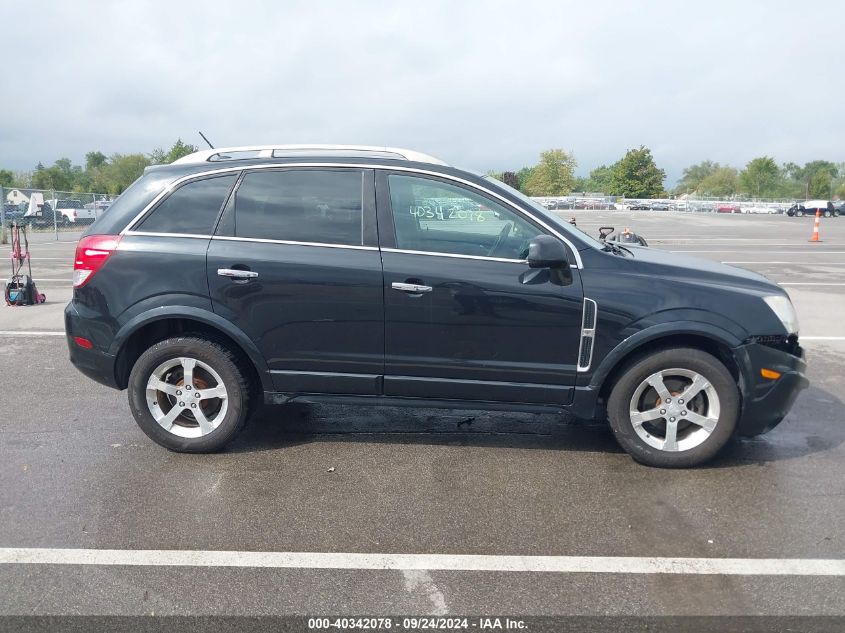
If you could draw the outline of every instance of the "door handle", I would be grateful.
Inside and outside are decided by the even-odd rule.
[[[227,277],[234,279],[245,280],[256,278],[260,275],[256,272],[247,270],[242,270],[221,268],[217,270],[217,275]]]
[[[432,291],[432,287],[424,285],[409,283],[393,282],[391,285],[392,289],[398,290],[410,293],[426,293]]]

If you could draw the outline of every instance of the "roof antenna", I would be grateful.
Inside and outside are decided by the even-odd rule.
[[[199,134],[202,138],[209,146],[212,149],[214,149],[214,147],[206,137],[201,131],[198,131]]]

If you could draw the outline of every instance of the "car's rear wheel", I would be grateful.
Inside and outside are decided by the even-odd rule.
[[[803,217],[805,212],[800,210],[795,213],[796,217]]]
[[[710,460],[728,441],[736,428],[739,411],[739,394],[734,380],[727,368],[718,359],[700,350],[688,348],[675,348],[656,352],[633,363],[625,369],[612,389],[607,408],[609,421],[617,441],[635,460],[648,465],[660,467],[692,467]]]
[[[221,344],[198,337],[186,336],[168,339],[157,343],[142,354],[131,369],[128,388],[130,407],[138,425],[155,442],[171,450],[182,452],[213,452],[223,447],[239,433],[247,422],[250,410],[250,392],[246,371],[241,367],[238,357]]]
[[[829,210],[825,210],[823,213],[823,216],[827,218],[831,217],[831,213]]]

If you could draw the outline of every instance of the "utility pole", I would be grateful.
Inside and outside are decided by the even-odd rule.
[[[6,224],[5,205],[5,194],[4,187],[0,186],[0,244],[6,244],[7,242]]]

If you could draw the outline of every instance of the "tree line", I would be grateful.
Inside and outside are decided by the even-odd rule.
[[[576,192],[587,192],[632,198],[664,198],[676,195],[731,198],[736,197],[798,199],[820,198],[824,199],[845,198],[845,163],[835,163],[823,160],[814,160],[802,166],[791,162],[778,165],[773,158],[765,156],[752,159],[741,169],[708,160],[686,167],[677,185],[671,191],[665,188],[665,171],[657,166],[650,150],[645,146],[629,150],[616,162],[610,165],[602,165],[592,170],[587,177],[576,177],[577,161],[573,153],[558,149],[542,151],[538,164],[517,171],[489,172],[493,176],[531,196],[561,196]]]
[[[85,156],[85,165],[75,165],[69,158],[61,158],[48,168],[39,162],[33,171],[15,172],[0,168],[0,186],[8,188],[28,188],[70,192],[86,192],[107,193],[113,196],[119,195],[141,175],[146,167],[155,164],[167,164],[196,151],[197,148],[178,139],[168,151],[158,148],[149,153],[122,154],[118,153],[108,156],[99,151],[88,152]]]
[[[595,192],[632,198],[644,198],[659,197],[665,194],[664,183],[666,176],[665,171],[657,166],[649,148],[642,146],[636,149],[631,149],[615,163],[609,166],[603,165],[592,170],[588,178],[575,176],[577,161],[573,153],[558,149],[550,149],[541,153],[538,164],[523,168],[518,171],[490,172],[491,175],[530,196],[562,196],[575,192]]]
[[[773,157],[763,156],[751,160],[741,169],[711,161],[705,161],[690,166],[685,169],[675,191],[680,194],[687,193],[708,197],[728,197],[741,196],[757,198],[809,199],[832,199],[845,197],[845,163],[838,164],[824,160],[809,161],[802,166],[789,162],[778,165]]]
[[[493,176],[531,196],[563,196],[575,192],[590,192],[632,198],[652,198],[688,194],[693,196],[730,198],[735,197],[795,199],[822,199],[845,198],[845,164],[821,160],[810,161],[802,166],[789,162],[778,165],[774,158],[767,156],[754,158],[741,169],[709,160],[688,166],[674,189],[665,189],[666,172],[657,166],[649,148],[641,146],[628,150],[616,163],[595,167],[586,178],[576,176],[577,161],[573,153],[558,149],[550,149],[541,153],[537,164],[516,171],[490,172]],[[61,191],[107,193],[113,196],[121,193],[142,174],[145,167],[155,164],[168,164],[198,149],[178,138],[168,151],[158,148],[147,154],[138,153],[106,155],[98,151],[87,152],[84,165],[75,165],[69,158],[61,158],[48,168],[40,163],[32,171],[18,172],[0,169],[0,186],[11,188],[31,188]]]

